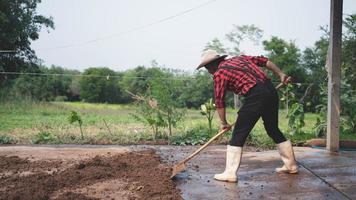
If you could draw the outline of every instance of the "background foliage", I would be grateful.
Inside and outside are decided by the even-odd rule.
[[[82,72],[75,70],[69,70],[59,66],[44,67],[30,46],[32,42],[38,39],[40,30],[44,28],[48,30],[54,29],[54,23],[52,18],[36,14],[36,9],[41,0],[18,0],[14,1],[0,1],[0,49],[13,51],[0,54],[0,71],[20,73],[21,74],[0,74],[0,102],[5,103],[27,100],[31,102],[78,101],[94,103],[115,103],[126,104],[135,102],[126,91],[158,100],[160,122],[155,129],[157,133],[160,128],[167,128],[169,136],[173,135],[172,130],[179,126],[179,121],[184,120],[185,109],[196,109],[213,97],[213,83],[211,75],[204,70],[196,71],[190,73],[168,69],[154,61],[150,66],[138,66],[132,69],[118,72],[105,67],[95,67],[89,68]],[[325,63],[328,46],[328,27],[321,27],[322,36],[310,47],[301,50],[294,41],[274,36],[261,42],[263,35],[263,31],[254,25],[233,25],[231,31],[227,33],[223,39],[214,38],[206,44],[205,49],[211,48],[217,50],[221,54],[229,54],[233,55],[243,53],[240,44],[245,41],[249,41],[264,48],[266,56],[280,67],[285,72],[293,77],[293,89],[281,91],[280,96],[289,103],[282,103],[280,108],[288,108],[291,131],[302,133],[304,113],[308,112],[317,113],[319,117],[315,126],[316,135],[321,136],[325,133],[324,129],[325,125],[327,85],[327,72],[325,68]],[[342,122],[341,131],[346,134],[356,134],[356,128],[356,20],[356,14],[344,15],[343,43],[342,54],[341,110]],[[40,131],[36,141],[53,140],[53,136],[46,131]],[[7,137],[1,135],[1,143],[7,143],[12,140]],[[233,99],[231,93],[227,97],[228,106],[232,106]],[[190,131],[181,137],[191,138]],[[271,74],[275,83],[279,80]]]

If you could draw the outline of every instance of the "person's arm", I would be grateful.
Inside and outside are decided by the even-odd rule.
[[[268,60],[265,67],[273,72],[275,75],[279,76],[280,79],[282,83],[287,84],[288,82],[288,76],[279,68],[272,62]]]
[[[226,83],[224,79],[219,76],[215,76],[217,77],[214,77],[214,87],[215,103],[216,109],[218,113],[218,115],[220,119],[220,125],[221,129],[230,129],[231,126],[227,123],[226,116],[225,101],[226,87]]]
[[[217,108],[217,110],[220,120],[220,125],[221,129],[230,129],[231,127],[231,125],[227,122],[226,117],[226,109],[224,108]]]

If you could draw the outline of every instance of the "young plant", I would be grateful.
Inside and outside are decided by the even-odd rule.
[[[293,93],[294,88],[292,84],[289,84],[284,87],[286,88],[281,91],[282,96],[280,100],[283,102],[285,102],[286,113],[289,113],[289,110],[290,102],[294,102],[292,101],[295,100],[295,96],[294,91]]]
[[[289,129],[290,129],[292,134],[299,134],[303,133],[302,129],[305,125],[304,120],[304,113],[303,104],[297,102],[293,104],[292,105],[287,116],[289,118],[288,123]]]
[[[172,129],[177,126],[178,122],[182,120],[185,114],[185,109],[179,109],[179,103],[177,100],[179,96],[179,92],[177,88],[181,87],[181,83],[174,79],[173,74],[172,76],[168,75],[157,75],[149,81],[152,97],[157,100],[158,104],[157,110],[158,110],[163,118],[166,127],[168,127],[168,135],[169,137],[173,135]]]
[[[156,100],[151,97],[150,96],[150,91],[146,96],[142,96],[134,94],[128,91],[127,91],[135,101],[135,113],[131,113],[131,116],[138,121],[148,125],[152,130],[153,134],[153,139],[156,140],[156,139],[159,135],[159,129],[160,127],[164,127],[166,125],[161,112],[158,108],[158,104]]]
[[[35,135],[32,139],[31,142],[34,144],[41,144],[52,143],[56,141],[56,137],[50,132],[41,131]]]
[[[209,128],[209,132],[211,135],[212,131],[212,122],[214,115],[215,109],[215,105],[210,97],[209,101],[204,104],[201,105],[201,114],[205,116],[206,116],[206,117],[208,121]]]
[[[211,137],[211,135],[207,129],[207,127],[199,124],[199,125],[188,130],[180,134],[176,134],[170,138],[170,144],[173,145],[201,145],[207,142]]]
[[[77,122],[78,122],[80,129],[82,141],[84,139],[84,135],[82,129],[82,123],[83,123],[81,118],[77,112],[73,111],[71,111],[70,116],[69,114],[68,120],[70,124]]]

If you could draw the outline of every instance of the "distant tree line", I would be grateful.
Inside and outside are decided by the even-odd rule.
[[[78,71],[65,69],[57,66],[48,67],[40,67],[36,74],[23,74],[14,79],[5,87],[3,86],[1,91],[2,99],[14,100],[19,99],[26,99],[38,101],[80,101],[102,103],[129,103],[135,101],[131,98],[130,93],[144,95],[148,92],[157,92],[152,90],[152,85],[162,85],[161,92],[166,86],[180,107],[198,107],[208,99],[213,97],[213,84],[211,75],[204,71],[199,71],[193,74],[179,72],[157,67],[149,67],[139,66],[135,68],[121,72],[116,72],[106,67],[90,68],[86,69],[82,73]]]
[[[169,91],[180,107],[197,108],[208,100],[213,97],[213,83],[211,75],[204,70],[197,71],[190,73],[162,68],[155,61],[149,66],[138,66],[132,69],[118,72],[105,67],[97,67],[89,68],[82,72],[75,70],[70,70],[57,66],[46,67],[41,65],[41,61],[36,56],[30,45],[32,41],[37,40],[39,31],[43,28],[54,29],[54,24],[52,18],[36,14],[36,7],[40,0],[20,0],[16,1],[0,1],[0,8],[0,50],[11,50],[15,52],[0,52],[0,72],[16,72],[28,74],[0,74],[0,98],[9,100],[20,99],[29,99],[41,101],[74,101],[118,103],[129,103],[133,101],[128,92],[144,95],[148,92],[157,92],[152,90],[152,84],[163,84],[160,90]],[[292,41],[287,41],[276,36],[262,42],[267,57],[275,63],[289,75],[293,77],[293,82],[297,83],[294,88],[295,101],[302,99],[304,110],[315,112],[321,109],[321,105],[326,105],[327,81],[327,72],[325,68],[325,64],[328,45],[328,27],[322,27],[323,36],[312,46],[302,50]],[[342,64],[342,104],[354,108],[354,103],[356,87],[356,31],[356,13],[344,17]],[[262,30],[253,25],[244,25],[240,26],[234,25],[232,31],[226,34],[226,38],[222,40],[215,38],[207,44],[205,48],[212,48],[223,54],[238,54],[243,53],[240,46],[241,42],[247,40],[259,44],[263,34]],[[228,104],[232,106],[232,94],[228,95]],[[280,81],[272,75],[274,83]],[[344,113],[351,112],[351,108],[344,111]]]

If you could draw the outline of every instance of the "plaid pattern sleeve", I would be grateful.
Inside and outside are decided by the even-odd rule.
[[[223,77],[225,76],[221,76],[217,75],[219,76],[214,76],[214,88],[215,104],[216,108],[224,108],[225,106],[225,97],[227,86],[227,80]]]
[[[261,67],[265,67],[267,63],[268,60],[269,59],[263,56],[243,56],[255,64]]]

